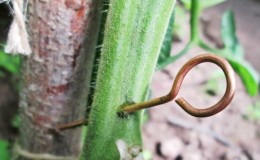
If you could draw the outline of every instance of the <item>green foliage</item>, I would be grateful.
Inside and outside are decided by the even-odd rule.
[[[221,29],[221,36],[226,49],[228,53],[231,53],[234,57],[241,58],[242,58],[244,54],[241,46],[239,43],[238,39],[236,35],[236,28],[235,24],[234,13],[231,11],[227,11],[223,14],[222,18]]]
[[[3,160],[10,160],[11,158],[10,148],[8,147],[10,147],[8,142],[2,139],[0,139],[0,159]]]
[[[229,61],[233,68],[239,75],[242,80],[249,95],[253,96],[258,94],[259,76],[257,72],[244,58],[244,52],[241,45],[240,44],[236,35],[236,29],[235,24],[234,13],[231,11],[226,11],[223,16],[222,19],[221,31],[222,39],[225,45],[224,52],[223,56]]]
[[[172,42],[172,36],[174,20],[174,15],[175,17],[174,10],[173,12],[170,19],[168,26],[163,42],[160,52],[157,64],[160,69],[160,64],[161,64],[166,60],[170,58],[170,54]]]
[[[0,67],[3,68],[12,74],[17,74],[19,71],[20,60],[19,56],[16,56],[4,53],[4,52],[1,48],[0,50]]]
[[[221,34],[222,39],[225,47],[221,49],[213,48],[204,43],[199,34],[199,17],[201,13],[202,9],[223,2],[223,0],[204,1],[202,0],[182,0],[183,4],[190,9],[191,14],[190,27],[191,32],[190,35],[191,39],[186,46],[181,52],[174,56],[170,56],[163,52],[161,52],[162,56],[167,57],[162,60],[158,61],[158,68],[161,69],[165,67],[169,64],[175,61],[183,55],[187,53],[193,46],[198,46],[208,51],[221,56],[228,60],[231,65],[236,72],[240,77],[247,91],[250,96],[254,96],[258,94],[259,90],[259,73],[245,60],[243,48],[240,44],[236,34],[236,29],[234,15],[233,11],[226,11],[222,17]]]
[[[221,3],[225,1],[226,0],[198,0],[200,1],[200,5],[201,9],[203,9],[214,6]],[[192,6],[192,0],[181,0],[181,1],[185,7],[185,8],[190,10]]]
[[[258,89],[259,83],[259,74],[257,72],[250,64],[243,60],[237,61],[236,59],[232,58],[227,58],[227,59],[233,68],[238,74],[242,80],[243,84],[244,84],[247,91],[250,96],[254,96],[258,94],[259,88]]]

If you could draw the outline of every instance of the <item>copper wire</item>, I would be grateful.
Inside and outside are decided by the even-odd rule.
[[[206,117],[211,116],[218,113],[228,106],[232,99],[233,99],[235,91],[235,83],[234,72],[232,68],[228,62],[224,59],[218,56],[210,54],[202,54],[191,59],[185,64],[183,66],[179,71],[173,84],[171,90],[167,95],[147,101],[133,104],[125,106],[122,107],[121,111],[130,113],[135,112],[139,110],[152,107],[172,101],[177,95],[179,91],[182,84],[183,80],[188,72],[195,66],[201,63],[208,62],[214,63],[215,64],[219,66],[223,71],[225,75],[227,84],[226,86],[226,90],[224,95],[219,102],[214,105],[204,109],[199,109],[194,107],[190,104],[183,98],[182,97],[175,100],[178,105],[185,111],[189,114],[196,117]]]

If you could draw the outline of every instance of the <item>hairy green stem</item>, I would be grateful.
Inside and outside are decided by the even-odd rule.
[[[141,1],[135,0],[111,0],[107,18],[105,26],[104,37],[101,54],[99,68],[97,76],[95,93],[90,113],[88,131],[82,154],[81,159],[95,160],[100,159],[119,159],[120,155],[116,143],[119,140],[124,141],[128,147],[138,146],[142,146],[140,123],[141,125],[141,112],[136,113],[129,115],[118,115],[119,108],[123,105],[135,101],[137,102],[146,100],[149,85],[157,60],[175,2],[166,0],[156,1],[145,0]]]

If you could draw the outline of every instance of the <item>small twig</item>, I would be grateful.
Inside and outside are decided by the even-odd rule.
[[[75,121],[65,124],[61,124],[56,126],[55,128],[57,131],[61,131],[73,128],[82,126],[83,125],[87,125],[87,120],[85,119],[82,119]]]

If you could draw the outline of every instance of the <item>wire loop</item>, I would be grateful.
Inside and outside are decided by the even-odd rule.
[[[192,68],[201,63],[208,62],[214,63],[220,67],[224,73],[226,78],[226,90],[224,95],[218,103],[205,109],[199,109],[194,107],[190,104],[183,98],[182,97],[175,100],[178,105],[185,111],[189,114],[196,117],[206,117],[211,116],[218,113],[228,106],[232,99],[233,99],[235,91],[235,75],[233,70],[229,63],[224,59],[218,56],[210,54],[202,54],[191,59],[185,64],[183,66],[179,71],[173,84],[171,90],[167,95],[147,101],[124,106],[121,109],[121,111],[130,113],[143,109],[153,107],[157,105],[163,104],[173,100],[177,95],[180,89],[182,83],[186,75]]]

